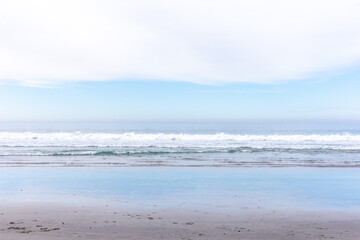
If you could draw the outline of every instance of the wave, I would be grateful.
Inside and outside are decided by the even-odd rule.
[[[177,134],[157,133],[136,133],[132,132],[120,133],[93,133],[71,132],[54,132],[48,133],[26,132],[0,132],[0,147],[92,147],[124,147],[128,146],[181,147],[195,147],[199,148],[204,147],[224,148],[247,147],[254,147],[262,148],[266,147],[295,148],[318,148],[319,146],[331,148],[337,148],[360,149],[360,135],[348,134],[329,134],[325,135],[315,134],[291,134],[285,135],[277,134],[267,135],[227,134],[223,133],[211,134],[185,134],[181,133]]]
[[[9,132],[1,131],[0,136],[0,166],[118,166],[223,166],[342,166],[346,167],[353,166],[360,166],[360,134],[270,134],[266,135],[217,133],[211,134],[165,133],[145,133],[131,132],[115,133],[93,132]]]
[[[355,154],[357,157],[360,153],[360,149],[339,149],[317,148],[295,149],[297,148],[257,148],[241,147],[239,148],[228,148],[214,149],[216,148],[200,149],[176,148],[172,149],[164,148],[159,148],[155,150],[150,150],[147,148],[139,148],[134,150],[130,150],[126,148],[115,150],[89,149],[71,150],[66,150],[55,148],[51,150],[41,149],[35,149],[31,150],[27,149],[15,150],[8,149],[4,150],[0,150],[0,156],[51,156],[55,157],[88,156],[123,157],[130,156],[144,156],[167,155],[194,155],[202,154],[200,155],[209,154],[260,154],[262,153],[267,154],[271,153],[282,154],[306,154],[308,155],[325,154],[329,155],[334,154],[347,154],[348,156]]]

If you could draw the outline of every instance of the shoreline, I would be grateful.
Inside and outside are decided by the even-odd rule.
[[[161,164],[157,163],[155,164],[149,163],[143,164],[139,164],[120,162],[110,162],[106,163],[102,162],[104,159],[96,163],[72,163],[60,162],[56,163],[52,162],[28,162],[16,161],[12,160],[7,162],[3,161],[0,156],[0,168],[251,168],[317,168],[360,168],[360,163],[344,164],[328,164],[330,163],[322,164],[306,163],[302,164],[298,163],[291,164],[287,164],[281,163],[282,164],[271,163],[267,164],[261,163],[244,162],[244,163],[230,163],[222,164],[224,163],[198,164]],[[49,160],[48,156],[46,160]]]
[[[243,209],[231,212],[211,209],[199,210],[195,208],[179,209],[175,210],[170,208],[148,209],[129,209],[106,205],[101,206],[91,205],[65,205],[53,203],[31,203],[23,204],[2,202],[0,214],[0,238],[9,240],[22,239],[28,240],[39,239],[179,239],[193,240],[198,239],[272,239],[276,240],[323,239],[355,240],[360,238],[360,212],[325,210],[320,211],[288,210]]]
[[[205,239],[247,239],[294,240],[317,239],[356,240],[360,239],[360,191],[358,184],[360,179],[359,168],[185,168],[164,167],[152,168],[147,167],[109,168],[70,168],[38,167],[36,168],[0,168],[0,239],[12,240],[93,239],[137,239],[141,240],[174,239],[188,240]]]

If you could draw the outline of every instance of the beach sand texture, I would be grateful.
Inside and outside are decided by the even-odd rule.
[[[2,168],[0,174],[0,238],[5,240],[66,239],[177,239],[185,240],[208,239],[253,239],[288,240],[317,239],[356,240],[360,239],[359,172],[358,168],[165,168]]]
[[[209,209],[205,211],[193,209],[180,210],[167,209],[137,210],[133,209],[129,210],[109,206],[77,206],[50,204],[20,204],[2,203],[0,219],[0,238],[9,240],[62,239],[182,239],[186,240],[205,239],[276,239],[280,240],[305,239],[322,239],[353,240],[360,239],[360,213],[333,211],[318,211],[314,212],[304,211],[271,211],[260,208],[256,209],[244,208],[238,211],[221,211],[221,209]]]

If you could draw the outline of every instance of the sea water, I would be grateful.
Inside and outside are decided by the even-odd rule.
[[[135,207],[138,211],[142,208],[151,209],[161,208],[174,209],[195,208],[199,210],[202,208],[235,211],[247,208],[255,210],[260,207],[266,209],[306,209],[310,210],[333,209],[348,210],[355,213],[360,211],[360,168],[338,168],[298,167],[276,168],[262,167],[254,168],[176,167],[162,167],[67,167],[29,167],[23,168],[6,167],[0,168],[0,202],[8,202],[13,203],[22,202],[65,203],[84,205],[92,204],[101,206],[110,205],[117,205],[129,208]]]
[[[217,166],[230,167],[283,166],[360,167],[360,122],[354,121],[299,121],[259,121],[189,122],[183,123],[171,122],[125,123],[121,122],[63,123],[0,123],[0,166]]]

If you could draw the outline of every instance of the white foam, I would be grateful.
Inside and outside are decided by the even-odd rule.
[[[94,146],[105,147],[103,146],[116,147],[132,146],[137,147],[145,146],[166,147],[225,148],[242,147],[265,148],[263,147],[284,148],[317,148],[348,149],[360,149],[360,135],[347,134],[307,135],[298,134],[284,135],[277,134],[271,135],[251,135],[229,134],[222,133],[214,134],[176,134],[154,133],[136,133],[132,132],[120,133],[93,133],[71,132],[53,132],[49,133],[27,132],[0,132],[0,146],[14,147],[47,146],[75,147]]]

